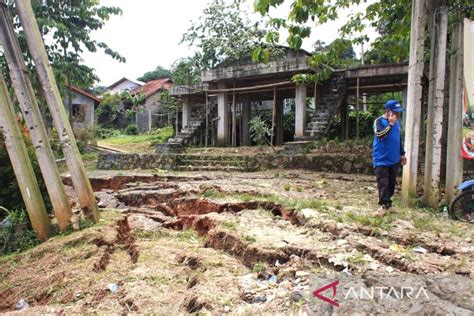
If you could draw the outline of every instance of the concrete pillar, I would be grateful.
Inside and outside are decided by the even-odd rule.
[[[251,142],[250,141],[249,124],[251,113],[251,103],[248,101],[244,101],[242,104],[241,128],[241,146],[250,146]]]
[[[191,118],[191,105],[188,100],[183,100],[182,107],[182,130],[186,129],[189,124],[190,124]]]
[[[283,100],[281,97],[277,97],[276,99],[276,103],[275,132],[274,130],[275,135],[275,139],[274,141],[276,146],[282,145],[284,141],[283,117],[284,113],[283,114],[283,109],[284,103],[283,105]]]
[[[304,132],[306,128],[306,97],[307,95],[306,86],[302,85],[297,85],[295,89],[295,137],[304,137]]]
[[[218,115],[219,119],[217,125],[217,144],[215,145],[222,147],[228,145],[229,137],[229,122],[228,99],[228,92],[219,92],[217,99],[218,111]],[[225,89],[225,83],[218,83],[218,89]]]
[[[402,90],[403,106],[406,110],[407,100],[407,88],[405,88]],[[401,126],[402,132],[405,128],[406,120],[406,117],[405,112],[402,112],[401,115]]]

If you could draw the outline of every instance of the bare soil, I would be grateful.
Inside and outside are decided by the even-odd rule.
[[[27,252],[0,258],[0,312],[11,312],[20,299],[25,299],[31,306],[24,313],[152,313],[170,315],[187,313],[238,314],[338,314],[359,313],[470,314],[474,309],[474,251],[472,225],[445,219],[432,210],[404,208],[396,204],[395,211],[382,218],[372,216],[376,206],[376,184],[373,177],[309,172],[300,170],[247,173],[170,173],[153,174],[149,172],[93,172],[91,182],[102,210],[100,224],[65,236],[58,236]],[[336,296],[341,305],[337,308],[315,297],[311,293],[331,279],[340,279],[342,289],[357,285],[386,286],[402,282],[424,286],[428,299],[357,300]],[[71,203],[75,203],[74,191],[69,189]],[[110,290],[110,284],[116,285],[117,291]],[[329,290],[325,296],[332,297]]]

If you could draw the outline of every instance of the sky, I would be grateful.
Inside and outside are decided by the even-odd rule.
[[[114,16],[106,23],[102,29],[92,33],[91,37],[96,40],[105,42],[112,49],[118,52],[127,59],[126,63],[120,63],[109,56],[100,51],[93,53],[84,52],[83,57],[87,65],[95,69],[100,79],[100,85],[110,85],[123,77],[134,80],[148,71],[154,70],[158,65],[169,69],[176,59],[193,55],[194,49],[189,47],[186,43],[179,44],[183,35],[189,28],[193,21],[197,21],[210,0],[101,0],[101,5],[121,7],[123,14],[119,16]],[[330,44],[337,36],[337,30],[345,20],[341,20],[312,28],[311,38],[304,41],[303,48],[310,50],[313,42],[318,39]],[[274,17],[287,17],[291,1],[287,0],[277,9],[271,9],[270,14]],[[256,21],[262,18],[252,10],[253,0],[247,0],[244,4],[243,9],[249,12],[251,20]],[[349,10],[339,13],[342,17],[347,16]],[[374,38],[376,32],[370,31],[369,37]],[[354,46],[355,51],[358,55],[361,49]],[[286,37],[283,33],[281,38]]]

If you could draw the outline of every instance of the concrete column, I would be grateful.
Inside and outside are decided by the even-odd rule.
[[[218,115],[219,119],[217,125],[217,146],[224,147],[228,144],[229,138],[229,122],[228,99],[228,92],[219,92],[217,99],[218,111]],[[218,83],[218,89],[225,89],[225,83]]]
[[[190,124],[191,118],[191,105],[188,100],[183,100],[182,107],[182,130],[186,129],[189,124]]]
[[[241,128],[241,146],[250,146],[251,142],[250,141],[249,124],[251,113],[251,103],[248,101],[244,101],[242,104]]]
[[[295,89],[295,137],[304,137],[304,132],[306,128],[306,97],[307,95],[306,86],[302,85],[297,85]]]
[[[283,112],[283,100],[281,97],[277,97],[276,100],[276,109],[275,132],[274,130],[275,136],[275,141],[274,141],[276,146],[282,145],[284,141],[283,117],[284,113]]]
[[[407,88],[405,88],[402,90],[403,106],[406,110],[407,100]],[[401,113],[402,120],[401,124],[402,130],[404,130],[406,125],[406,116],[404,112]]]

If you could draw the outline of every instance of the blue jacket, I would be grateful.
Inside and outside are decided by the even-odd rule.
[[[404,155],[405,153],[401,139],[400,129],[400,125],[398,121],[392,126],[389,125],[389,120],[380,115],[373,123],[374,134],[373,147],[373,167],[384,166],[394,166],[400,162],[400,156]]]

